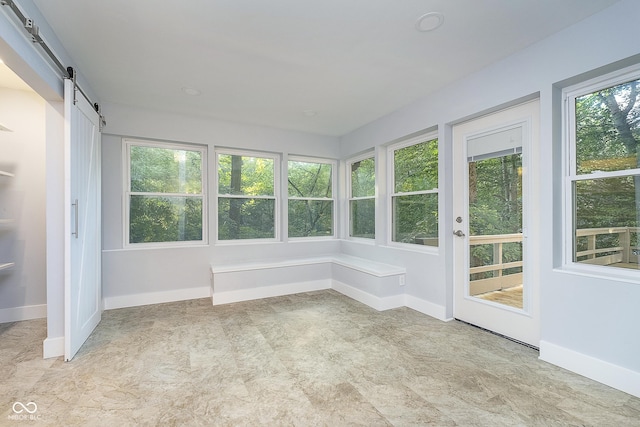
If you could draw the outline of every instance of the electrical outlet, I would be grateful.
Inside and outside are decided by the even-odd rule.
[[[405,276],[404,274],[399,276],[399,284],[400,286],[404,286],[405,284]]]

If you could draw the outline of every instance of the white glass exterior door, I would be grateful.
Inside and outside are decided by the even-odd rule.
[[[530,259],[529,218],[531,210],[530,197],[531,146],[536,143],[538,131],[539,102],[533,101],[453,126],[454,152],[454,303],[454,317],[537,347],[539,343],[538,286],[530,271]]]

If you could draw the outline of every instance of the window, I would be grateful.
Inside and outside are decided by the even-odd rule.
[[[278,156],[260,153],[250,154],[232,151],[217,152],[217,164],[218,172],[217,176],[218,200],[217,206],[218,222],[218,240],[269,239],[277,238],[276,227],[277,186]]]
[[[639,265],[640,244],[638,240],[640,207],[640,158],[638,152],[640,144],[640,73],[637,69],[632,73],[621,73],[565,90],[569,162],[565,191],[568,229],[570,233],[567,248],[567,259],[573,263],[637,269]]]
[[[288,237],[309,237],[334,236],[334,213],[333,164],[329,162],[313,161],[293,158],[288,163]]]
[[[206,243],[206,199],[206,164],[207,148],[200,146],[129,140],[124,140],[126,164],[125,231],[125,243],[130,244],[168,244],[181,242]]]
[[[390,147],[390,158],[392,187],[391,194],[391,213],[390,217],[391,225],[391,240],[395,242],[431,246],[438,246],[438,138],[423,137],[418,142],[414,140]]]
[[[373,239],[375,236],[375,158],[373,156],[352,161],[348,164],[350,189],[349,200],[349,235],[353,237],[368,238]]]

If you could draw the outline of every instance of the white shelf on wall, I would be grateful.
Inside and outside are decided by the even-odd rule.
[[[0,170],[0,176],[14,177],[15,175],[12,173]]]
[[[0,219],[0,229],[11,228],[14,224],[14,220],[12,219]]]
[[[11,262],[9,263],[0,263],[0,271],[6,270],[11,268],[15,266],[15,263]]]

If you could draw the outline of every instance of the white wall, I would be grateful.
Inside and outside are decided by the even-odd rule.
[[[637,18],[640,14],[640,1],[623,0],[610,8],[499,62],[343,137],[341,156],[345,157],[373,146],[379,146],[432,126],[438,126],[441,152],[441,172],[447,173],[452,167],[450,130],[452,124],[539,93],[541,104],[541,136],[538,156],[534,160],[539,178],[533,197],[539,201],[533,215],[537,216],[540,224],[531,234],[537,248],[534,264],[539,271],[541,294],[541,358],[640,396],[640,334],[637,329],[640,324],[640,279],[632,283],[603,278],[585,277],[563,271],[558,261],[561,241],[556,237],[560,229],[559,190],[562,174],[558,157],[561,141],[559,132],[558,87],[604,71],[640,61],[640,45],[637,38]],[[453,221],[452,203],[447,202],[442,206],[440,254],[411,259],[393,249],[374,247],[355,248],[355,244],[346,245],[348,251],[366,252],[374,258],[402,258],[408,271],[420,271],[422,276],[417,284],[407,273],[407,293],[451,308],[452,271],[451,252]],[[451,179],[440,181],[444,199],[451,197]]]
[[[16,177],[0,177],[0,219],[12,219],[16,222],[10,227],[3,227],[0,231],[0,262],[16,262],[14,268],[0,272],[0,322],[22,320],[46,316],[45,207],[45,101],[34,92],[0,88],[0,121],[14,132],[0,132],[0,169],[14,173]]]
[[[47,339],[44,344],[44,357],[53,357],[63,354],[64,342],[64,256],[65,252],[64,225],[64,210],[65,201],[63,195],[65,191],[64,132],[64,103],[59,101],[55,102],[51,101],[46,104],[46,203],[46,213],[47,287]]]
[[[321,136],[257,126],[245,125],[205,118],[183,116],[140,109],[114,104],[106,104],[102,107],[108,123],[104,131],[102,143],[103,179],[103,294],[107,308],[127,305],[126,300],[147,303],[209,296],[209,265],[213,262],[273,258],[302,257],[339,251],[338,240],[307,242],[286,242],[251,244],[213,244],[215,234],[214,199],[209,199],[210,246],[158,249],[124,249],[122,197],[123,180],[122,159],[122,136],[208,145],[209,154],[208,172],[210,195],[215,194],[213,184],[215,171],[214,150],[216,146],[275,152],[285,155],[304,155],[336,159],[339,153],[338,138]]]

